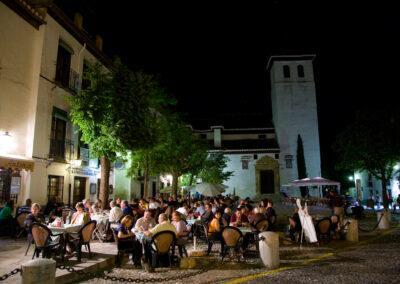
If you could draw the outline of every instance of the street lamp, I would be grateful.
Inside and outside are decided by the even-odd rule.
[[[354,179],[354,177],[352,176],[350,176],[348,177],[349,181],[353,181]]]

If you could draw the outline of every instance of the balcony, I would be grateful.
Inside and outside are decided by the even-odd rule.
[[[60,71],[56,75],[56,84],[60,87],[68,91],[76,94],[79,90],[80,86],[80,77],[78,73],[72,69],[66,70],[65,69]]]
[[[66,163],[66,162],[71,160],[74,159],[74,145],[72,141],[68,140],[64,140],[50,139],[50,147],[49,158],[51,158],[56,162]]]

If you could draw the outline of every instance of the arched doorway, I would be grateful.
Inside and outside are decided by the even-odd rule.
[[[279,165],[278,161],[268,156],[264,156],[263,158],[259,159],[256,163],[255,167],[256,183],[256,193],[258,196],[267,195],[279,195],[279,186],[280,182],[279,177]]]

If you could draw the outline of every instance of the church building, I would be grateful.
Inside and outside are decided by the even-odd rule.
[[[252,125],[247,124],[243,119],[231,120],[224,122],[219,121],[214,126],[211,122],[208,126],[192,124],[194,132],[201,137],[209,141],[209,152],[222,151],[229,160],[226,171],[234,171],[233,176],[224,184],[228,186],[226,193],[235,194],[241,197],[260,198],[266,197],[273,198],[279,198],[281,186],[298,178],[298,173],[296,156],[298,134],[302,139],[307,173],[308,177],[320,176],[321,170],[320,149],[318,123],[317,106],[313,62],[315,55],[287,55],[285,56],[271,56],[266,67],[270,77],[270,81],[272,116],[272,124],[266,119],[262,121],[258,120]],[[300,195],[294,187],[289,194],[294,195]]]

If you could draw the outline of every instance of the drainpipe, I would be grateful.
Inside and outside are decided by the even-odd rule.
[[[82,53],[86,48],[86,43],[84,43],[84,44],[80,51],[79,50],[78,59],[78,64],[79,80],[80,80],[79,91],[80,91],[82,83],[83,73],[83,69],[81,73],[81,57]],[[83,61],[82,64],[83,66]]]

